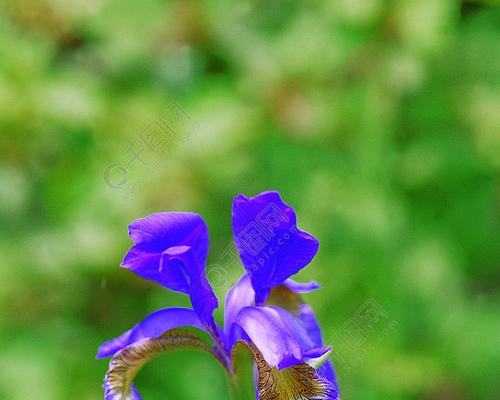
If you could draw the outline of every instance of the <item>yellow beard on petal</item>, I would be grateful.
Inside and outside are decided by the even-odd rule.
[[[273,288],[271,291],[266,303],[266,305],[278,306],[290,312],[295,315],[297,315],[298,309],[303,303],[300,295],[292,291],[284,285],[280,285]]]
[[[151,338],[143,339],[126,347],[114,355],[111,360],[109,366],[105,379],[106,399],[121,400],[127,400],[135,398],[131,390],[131,386],[134,378],[142,367],[153,358],[163,352],[176,349],[185,348],[197,349],[211,353],[212,351],[199,337],[192,333],[187,331],[177,329],[173,329],[156,338]]]
[[[249,344],[243,341],[239,341],[233,349],[233,354],[245,348],[249,350],[253,358],[256,365],[258,374],[257,385],[257,390],[259,394],[260,400],[324,400],[328,399],[328,394],[331,389],[329,383],[319,378],[316,374],[314,368],[305,363],[301,363],[292,367],[287,368],[280,370],[272,367],[266,362],[261,353],[253,344]],[[233,359],[237,358],[233,355]]]

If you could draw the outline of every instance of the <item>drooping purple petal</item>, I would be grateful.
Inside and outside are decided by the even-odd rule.
[[[303,361],[303,356],[300,344],[290,331],[282,320],[279,313],[275,310],[269,307],[259,307],[252,306],[241,309],[236,318],[234,325],[238,326],[243,330],[246,335],[262,354],[267,363],[272,367],[281,369],[296,365]]]
[[[162,253],[172,247],[179,246],[190,246],[201,266],[205,266],[208,253],[209,241],[208,231],[205,222],[199,215],[189,212],[161,212],[134,221],[129,227],[129,234],[134,243],[134,245],[125,256],[121,264],[122,267],[131,270],[143,278],[153,280],[172,290],[180,291],[187,294],[188,290],[184,277],[180,272],[173,270],[168,273],[160,273],[160,264]]]
[[[156,337],[146,337],[135,342],[115,353],[112,357],[105,375],[103,387],[104,388],[105,400],[140,400],[141,396],[137,390],[133,385],[134,378],[145,364],[160,354],[177,349],[189,348],[195,350],[200,350],[212,355],[217,359],[217,355],[198,335],[184,330],[176,329],[172,329]]]
[[[319,358],[328,352],[332,348],[323,346],[323,345],[312,340],[310,334],[306,328],[301,322],[301,320],[286,310],[279,307],[269,307],[279,314],[281,320],[295,339],[297,340],[300,345],[304,358]]]
[[[185,308],[166,308],[155,312],[146,317],[145,319],[118,337],[104,342],[99,348],[96,358],[103,358],[111,356],[131,344],[146,338],[152,338],[160,336],[167,331],[179,327],[186,326],[190,326],[206,330],[204,325],[193,310]]]
[[[314,359],[322,356],[331,349],[330,346],[325,346],[322,336],[322,332],[312,308],[308,305],[302,302],[300,296],[289,287],[284,285],[273,288],[269,300],[274,300],[281,299],[281,303],[280,307],[274,307],[280,314],[283,321],[285,321],[288,327],[295,327],[294,332],[295,336],[299,339],[302,347],[303,355],[304,359]],[[323,380],[328,388],[327,399],[332,400],[337,400],[339,397],[339,391],[332,363],[329,359],[324,364],[320,366],[316,372],[317,376]],[[309,341],[303,339],[304,331],[305,331]],[[307,342],[312,343],[312,349],[307,347]],[[303,330],[295,328],[298,323]],[[289,311],[280,311],[284,307]],[[279,293],[281,297],[276,297]]]
[[[124,397],[121,393],[119,394],[115,393],[112,388],[110,384],[105,380],[104,385],[103,383],[104,393],[104,400],[120,400]],[[125,400],[141,400],[143,399],[139,392],[135,386],[135,385],[131,384],[129,390],[129,392],[125,395],[127,396]]]
[[[336,376],[333,367],[332,362],[328,359],[323,365],[318,368],[316,372],[318,376],[326,380],[330,384],[329,399],[334,400],[338,400],[340,395],[339,388],[337,382]]]
[[[226,332],[229,332],[238,312],[243,308],[254,304],[255,297],[255,292],[251,284],[250,278],[248,274],[244,274],[237,282],[234,286],[230,288],[226,296],[224,312],[224,325]],[[306,283],[299,283],[291,279],[288,279],[282,284],[290,290],[297,293],[306,293],[320,288],[320,285],[313,281]]]
[[[130,400],[142,400],[142,397],[139,392],[136,388],[135,385],[131,385],[131,390],[132,396],[135,396]]]
[[[238,370],[238,353],[243,350],[247,349],[251,354],[255,364],[254,380],[255,384],[254,388],[256,400],[274,400],[279,399],[296,400],[300,399],[321,400],[338,400],[331,395],[334,393],[333,385],[325,379],[317,374],[315,369],[311,366],[304,362],[279,370],[270,366],[267,362],[261,351],[252,343],[244,341],[239,341],[234,348],[236,363],[233,363],[233,369]]]
[[[232,214],[233,233],[236,245],[245,269],[251,277],[252,284],[256,293],[256,304],[263,304],[271,288],[284,282],[291,276],[307,265],[317,253],[319,242],[311,235],[297,228],[295,211],[288,205],[284,203],[277,192],[265,192],[253,198],[249,198],[243,195],[236,196],[233,201]]]

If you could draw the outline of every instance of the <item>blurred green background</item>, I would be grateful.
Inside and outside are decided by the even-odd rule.
[[[116,336],[159,307],[188,304],[186,299],[117,267],[130,244],[126,227],[132,220],[162,210],[196,211],[205,217],[212,237],[209,276],[220,297],[243,270],[238,261],[231,259],[230,207],[233,195],[275,189],[297,210],[300,226],[318,237],[322,245],[317,258],[298,277],[321,281],[323,290],[305,296],[315,309],[329,342],[341,349],[341,359],[335,361],[343,399],[500,399],[500,187],[500,7],[493,2],[467,2],[444,0],[221,1],[2,0],[0,11],[0,399],[101,399],[101,383],[108,361],[93,359],[101,341]],[[225,374],[207,355],[189,352],[167,354],[145,367],[136,382],[146,399],[227,399]],[[396,324],[384,329],[384,318],[355,349],[337,344],[335,337],[367,299],[374,299]],[[148,149],[142,140],[152,131],[169,138]],[[181,121],[170,130],[160,124],[176,117]]]

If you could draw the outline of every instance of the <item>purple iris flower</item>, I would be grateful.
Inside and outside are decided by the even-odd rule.
[[[178,348],[195,348],[211,353],[232,377],[236,374],[234,361],[236,352],[241,348],[248,350],[256,365],[255,393],[257,399],[339,399],[338,389],[331,361],[327,361],[315,370],[310,364],[323,358],[330,348],[324,346],[320,328],[311,307],[302,301],[300,294],[318,289],[319,285],[314,282],[303,284],[289,278],[309,264],[318,251],[319,244],[316,238],[298,228],[294,210],[282,201],[278,192],[265,192],[252,198],[241,195],[234,197],[232,222],[235,244],[246,272],[226,294],[223,329],[214,319],[213,312],[218,306],[218,301],[206,277],[205,269],[209,246],[209,237],[206,224],[198,214],[187,212],[162,212],[134,221],[129,227],[129,234],[134,244],[125,256],[121,266],[134,272],[142,278],[152,280],[169,289],[189,296],[193,308],[165,308],[152,313],[141,322],[118,337],[103,343],[98,350],[97,358],[112,357],[104,382],[105,400],[135,400],[141,398],[132,382],[140,367],[160,352]],[[213,343],[207,344],[191,331],[182,327],[194,327],[209,334]]]

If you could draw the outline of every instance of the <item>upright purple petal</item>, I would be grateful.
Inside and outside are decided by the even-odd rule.
[[[195,213],[189,212],[160,212],[134,221],[129,227],[129,234],[132,240],[136,245],[141,244],[146,245],[151,252],[161,252],[167,248],[180,245],[188,245],[194,248],[200,261],[204,264],[208,253],[209,239],[206,225],[202,217]]]
[[[208,251],[209,241],[208,231],[204,221],[198,214],[187,212],[165,212],[151,215],[133,222],[129,227],[129,234],[135,244],[126,255],[122,263],[123,267],[131,270],[143,278],[155,281],[167,288],[189,295],[194,309],[201,321],[211,328],[215,328],[215,323],[212,316],[213,311],[218,305],[217,299],[206,277],[205,268]]]
[[[160,336],[165,332],[172,329],[185,326],[190,326],[205,330],[206,329],[194,311],[186,308],[166,308],[155,312],[146,317],[145,319],[118,337],[105,342],[99,347],[96,358],[103,358],[111,356],[131,344],[146,338],[152,338]]]
[[[205,266],[208,253],[209,241],[208,231],[205,222],[199,215],[189,212],[161,212],[134,221],[129,227],[129,233],[134,245],[125,256],[121,264],[122,267],[131,270],[143,278],[153,280],[172,290],[180,291],[187,294],[188,290],[182,271],[171,270],[160,274],[160,263],[163,252],[172,247],[181,246],[187,246],[191,247],[200,265]]]
[[[254,303],[255,293],[250,281],[250,277],[246,274],[244,274],[233,287],[230,288],[226,296],[224,312],[224,329],[229,333],[237,315],[242,308],[250,306]]]
[[[177,279],[176,283],[182,283],[187,286],[187,290],[194,310],[202,322],[213,328],[215,325],[212,314],[214,310],[218,307],[218,301],[209,283],[205,273],[205,267],[200,264],[192,247],[188,246],[174,246],[163,252],[160,265],[160,275],[172,277],[171,271],[175,271]]]
[[[316,254],[319,246],[318,241],[311,235],[297,228],[295,211],[289,205],[285,204],[277,192],[265,192],[252,198],[241,195],[234,197],[232,212],[232,222],[234,239],[243,264],[251,279],[256,295],[256,304],[263,304],[271,288],[284,282],[308,264]]]

